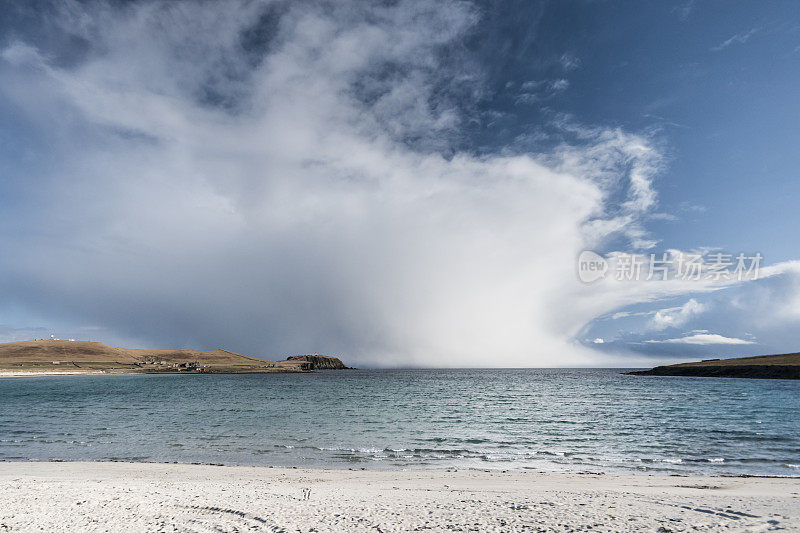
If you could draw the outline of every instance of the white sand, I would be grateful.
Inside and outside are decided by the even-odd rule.
[[[75,371],[57,371],[44,370],[40,371],[0,371],[0,378],[7,377],[31,377],[54,376],[76,375],[99,374],[106,373],[102,371],[92,371],[88,370],[82,371],[81,370]]]
[[[527,474],[474,472],[393,472],[281,469],[238,467],[113,463],[0,463],[0,531],[359,531],[378,532],[423,530],[446,531],[687,531],[732,531],[800,530],[800,479],[681,477],[633,475]]]

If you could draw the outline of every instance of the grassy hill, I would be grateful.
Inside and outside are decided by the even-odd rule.
[[[91,370],[153,373],[174,372],[226,373],[275,372],[297,372],[313,370],[313,366],[304,361],[268,361],[221,349],[209,351],[185,350],[149,350],[112,347],[98,342],[54,340],[40,340],[6,343],[0,344],[0,371],[44,371],[75,372]]]

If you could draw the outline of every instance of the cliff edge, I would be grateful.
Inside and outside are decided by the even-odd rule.
[[[298,361],[311,363],[313,370],[328,369],[347,369],[348,367],[343,364],[341,360],[335,357],[319,355],[295,355],[287,358],[287,361]]]

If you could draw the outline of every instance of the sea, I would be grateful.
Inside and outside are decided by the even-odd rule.
[[[0,461],[134,461],[356,469],[472,469],[547,472],[632,472],[661,474],[800,475],[800,381],[628,376],[618,369],[397,369],[389,370],[345,370],[300,374],[204,375],[95,375],[0,378]]]

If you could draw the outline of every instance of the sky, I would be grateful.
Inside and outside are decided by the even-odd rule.
[[[578,0],[485,2],[433,0],[375,2],[319,1],[5,1],[0,6],[0,342],[55,337],[98,341],[124,347],[226,349],[272,359],[305,352],[340,355],[348,364],[365,367],[424,366],[509,367],[562,366],[641,366],[711,357],[793,352],[800,349],[800,213],[795,207],[800,191],[800,15],[795,2],[692,1],[652,2]],[[589,257],[606,270],[587,282],[578,257]],[[687,277],[686,258],[699,258],[700,269]],[[756,269],[736,276],[737,256]]]

